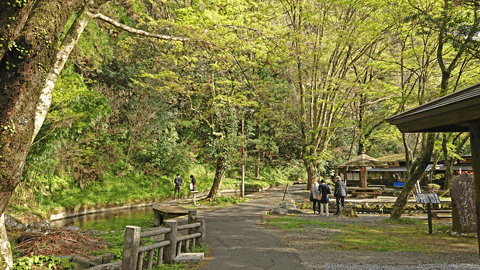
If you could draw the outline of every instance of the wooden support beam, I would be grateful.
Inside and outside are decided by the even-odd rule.
[[[474,174],[475,194],[476,200],[477,230],[477,235],[480,235],[480,121],[477,121],[469,123],[470,133],[471,150],[472,158],[472,166]],[[480,249],[480,238],[478,238],[478,245]]]

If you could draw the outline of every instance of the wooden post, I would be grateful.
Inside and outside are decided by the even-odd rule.
[[[197,210],[195,209],[188,211],[188,224],[191,224],[196,222]],[[188,233],[189,235],[195,233],[195,229],[193,227],[192,229],[188,229]]]
[[[124,240],[122,256],[123,256],[122,263],[122,270],[135,270],[137,266],[138,250],[140,243],[140,236],[141,228],[137,226],[126,226]]]
[[[284,193],[282,201],[286,200],[285,199],[285,196],[287,192],[288,188],[288,183],[287,183]]]
[[[196,232],[201,233],[201,235],[200,237],[196,239],[196,245],[201,246],[204,242],[205,244],[206,236],[206,229],[205,218],[203,217],[198,217],[197,215],[196,220],[196,222],[200,222],[201,224],[201,226],[196,228],[195,231]]]
[[[155,250],[150,250],[149,252],[148,250],[147,257],[147,269],[152,269],[153,263],[153,259]]]
[[[158,252],[157,257],[158,255],[157,261],[157,265],[162,265],[163,263],[163,257],[164,251],[164,247],[162,247],[158,249]]]
[[[154,220],[153,222],[155,227],[161,226],[163,222],[163,215],[159,212],[154,209],[153,208],[154,216]]]
[[[360,168],[360,173],[361,187],[363,188],[367,188],[367,183],[366,174],[367,168],[365,167],[360,167],[359,170]],[[346,183],[345,184],[346,186]]]
[[[432,218],[431,203],[427,203],[427,208],[428,222],[429,234],[432,234]]]
[[[172,220],[168,220],[164,223],[166,227],[171,229],[171,231],[170,232],[165,234],[165,240],[169,240],[170,241],[170,245],[165,248],[164,259],[165,263],[172,263],[176,257],[177,241],[178,232],[177,229],[178,226],[177,221]]]
[[[472,159],[472,166],[474,173],[475,196],[476,198],[477,231],[477,235],[480,235],[480,121],[469,123],[470,133],[470,139]],[[480,236],[478,239],[478,245],[480,249]]]
[[[196,203],[196,196],[198,193],[198,191],[191,191],[191,192],[193,196],[193,204],[195,207]]]
[[[139,252],[137,262],[137,268],[134,269],[137,269],[142,270],[143,268],[143,264],[144,252]]]

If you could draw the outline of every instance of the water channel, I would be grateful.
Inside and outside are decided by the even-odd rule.
[[[147,207],[124,209],[84,215],[59,220],[51,221],[50,224],[52,228],[60,228],[66,226],[76,226],[83,230],[91,229],[95,229],[99,231],[123,231],[127,225],[139,226],[143,228],[149,228],[153,227],[153,213],[152,206],[147,206]]]

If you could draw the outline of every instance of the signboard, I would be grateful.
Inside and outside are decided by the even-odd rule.
[[[418,193],[414,196],[416,197],[416,201],[417,203],[426,204],[439,204],[441,203],[439,198],[437,194],[433,193]]]

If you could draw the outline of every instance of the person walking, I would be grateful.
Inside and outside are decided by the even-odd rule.
[[[196,189],[196,180],[194,176],[192,175],[190,175],[191,181],[191,186],[190,190],[193,191],[197,190]]]
[[[340,176],[336,176],[336,180],[334,193],[336,201],[336,206],[337,208],[336,215],[339,215],[341,207],[345,207],[345,202],[344,200],[347,194],[347,188],[344,182],[342,181]]]
[[[328,198],[331,191],[330,187],[325,183],[325,179],[324,181],[322,178],[321,183],[318,188],[321,195],[320,204],[320,213],[323,217],[323,215],[329,216],[329,198]],[[325,213],[324,215],[324,211],[325,209]]]
[[[314,185],[311,189],[311,200],[313,204],[313,211],[315,215],[317,212],[317,204],[319,209],[320,205],[318,198],[319,200],[319,195],[318,182],[315,181]]]
[[[173,200],[175,200],[175,195],[178,194],[177,197],[179,200],[180,198],[180,194],[182,182],[183,181],[181,177],[180,178],[180,174],[177,174],[177,176],[174,180],[175,189],[174,193]]]

